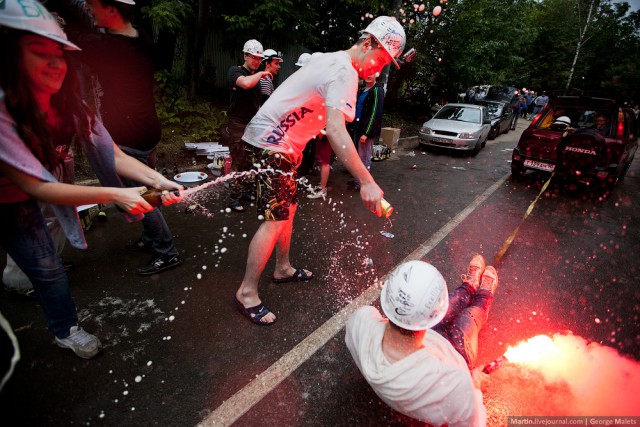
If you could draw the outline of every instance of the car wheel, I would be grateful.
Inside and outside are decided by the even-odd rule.
[[[499,127],[496,127],[492,128],[489,134],[489,138],[490,140],[494,140],[499,134]]]
[[[469,153],[473,156],[475,156],[478,154],[482,147],[482,143],[479,141],[478,141],[471,152]]]

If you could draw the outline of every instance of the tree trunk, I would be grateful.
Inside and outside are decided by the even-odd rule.
[[[384,67],[379,78],[378,77],[378,82],[382,85],[385,90],[385,98],[388,98],[389,93],[391,93],[390,99],[395,99],[399,85],[393,88],[389,88],[387,85],[390,71],[391,67],[396,67],[391,63]],[[402,5],[402,0],[393,0],[391,10],[396,11],[400,9]]]
[[[576,47],[576,51],[570,71],[567,83],[565,88],[565,92],[569,90],[575,69],[576,64],[579,57],[580,52],[581,48],[586,41],[586,34],[590,23],[594,5],[596,0],[591,0],[590,6],[587,18],[583,30],[581,27],[578,42]]]
[[[198,84],[200,77],[200,64],[204,48],[205,41],[208,33],[208,25],[211,7],[211,0],[199,0],[199,6],[192,54],[190,64],[190,93],[191,97],[198,93]]]
[[[160,30],[157,39],[155,52],[156,58],[156,70],[166,70],[171,71],[173,67],[173,63],[175,54],[176,42],[176,35],[164,30]]]

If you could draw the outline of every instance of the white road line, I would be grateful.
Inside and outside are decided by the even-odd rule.
[[[344,327],[348,317],[360,307],[370,304],[378,298],[380,293],[380,288],[374,285],[370,287],[302,341],[252,381],[224,402],[197,426],[203,427],[216,426],[229,426],[238,419],[292,373]],[[506,174],[489,188],[456,216],[398,264],[413,260],[420,259],[427,254],[456,227],[499,188],[509,178],[510,174]],[[388,273],[379,280],[381,284],[387,279]]]

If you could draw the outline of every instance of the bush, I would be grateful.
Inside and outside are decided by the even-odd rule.
[[[395,111],[385,111],[383,117],[383,127],[391,127],[401,129],[400,135],[402,138],[407,137],[417,136],[421,125],[425,121],[423,117],[413,114],[400,113]]]
[[[155,93],[157,113],[163,127],[163,135],[170,139],[174,136],[193,142],[210,141],[218,136],[220,128],[226,121],[226,112],[210,103],[200,100],[188,100],[185,92],[179,81],[169,71],[161,71],[156,74],[156,88]]]

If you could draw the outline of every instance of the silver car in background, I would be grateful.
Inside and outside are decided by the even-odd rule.
[[[477,153],[486,144],[491,128],[491,122],[486,106],[470,104],[446,104],[428,121],[424,123],[419,132],[419,142],[421,147],[440,147],[455,150]]]

